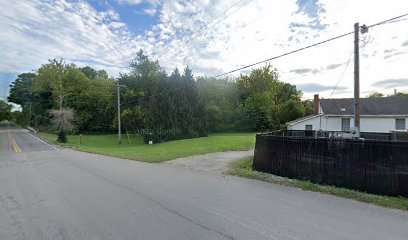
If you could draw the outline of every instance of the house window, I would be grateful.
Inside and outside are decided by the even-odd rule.
[[[342,118],[341,126],[341,130],[344,131],[350,131],[350,118]]]
[[[313,128],[312,125],[305,125],[305,129],[306,131],[310,131],[314,129]]]
[[[405,119],[395,119],[395,129],[398,130],[404,130],[406,129],[405,125],[406,127],[406,123]]]

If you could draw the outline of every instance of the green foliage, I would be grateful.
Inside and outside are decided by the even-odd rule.
[[[61,143],[67,143],[67,136],[65,131],[61,130],[60,132],[59,130],[57,141]]]
[[[384,94],[383,94],[379,92],[373,92],[369,94],[368,93],[367,98],[373,98],[384,97]]]
[[[33,79],[36,75],[33,73],[23,73],[19,75],[18,75],[16,80],[9,85],[10,89],[8,99],[9,102],[12,102],[16,104],[22,105],[22,106],[29,102],[32,98],[32,83]]]
[[[20,74],[17,78],[10,86],[9,101],[21,105],[23,112],[18,117],[20,124],[24,125],[30,123],[36,127],[51,125],[49,114],[50,110],[66,107],[73,109],[75,113],[75,132],[109,132],[115,130],[112,124],[115,116],[112,112],[114,112],[116,107],[114,81],[108,78],[106,71],[102,70],[96,70],[90,67],[79,68],[72,64],[67,64],[62,61],[52,60],[43,65],[35,73],[26,73]]]
[[[300,101],[292,99],[283,104],[282,105],[279,111],[280,119],[281,121],[285,123],[299,118],[305,116],[305,110],[304,105]]]
[[[198,93],[200,100],[204,105],[204,111],[205,127],[208,132],[221,132],[242,131],[249,130],[248,123],[243,115],[243,111],[240,106],[239,98],[236,83],[227,79],[213,79],[201,77],[197,79]]]
[[[25,125],[29,124],[30,121],[34,119],[39,120],[32,115],[30,117],[29,111],[30,107],[36,109],[38,109],[42,102],[35,101],[37,97],[33,95],[32,90],[32,81],[36,75],[33,73],[23,73],[18,75],[15,81],[11,83],[9,87],[10,89],[8,99],[8,101],[19,105],[23,108],[23,113],[16,113],[14,117],[14,121],[18,121],[18,124]]]
[[[0,121],[5,120],[11,120],[11,112],[12,106],[5,102],[6,101],[0,100]]]
[[[306,116],[314,114],[314,104],[313,100],[306,100],[302,101],[302,103],[305,111],[304,115]]]
[[[388,97],[404,97],[408,96],[408,93],[399,92],[395,92],[392,94],[386,96]],[[383,93],[377,92],[373,92],[368,95],[367,94],[367,98],[384,97],[385,95]]]
[[[265,66],[265,67],[253,70],[249,75],[241,75],[237,82],[237,85],[240,99],[245,113],[251,121],[251,128],[255,131],[262,131],[279,129],[281,124],[294,117],[303,116],[305,112],[304,107],[300,102],[301,92],[297,90],[295,86],[279,81],[277,71],[269,65]],[[290,105],[297,107],[294,109],[290,109]]]
[[[408,93],[398,92],[395,93],[391,95],[388,96],[390,97],[408,97]]]
[[[308,100],[300,102],[301,92],[293,85],[279,81],[278,71],[270,66],[255,69],[248,75],[242,75],[237,79],[212,79],[204,77],[194,77],[192,70],[188,66],[181,71],[176,68],[169,76],[158,61],[153,61],[140,50],[131,63],[129,72],[118,77],[117,82],[125,87],[121,88],[121,104],[122,126],[126,132],[143,136],[145,143],[151,140],[155,143],[177,139],[205,136],[209,133],[243,131],[267,131],[281,128],[283,123],[313,112],[313,103]],[[89,66],[81,67],[53,59],[44,64],[34,73],[22,73],[10,86],[9,101],[21,105],[22,112],[13,116],[21,123],[30,124],[36,127],[49,129],[51,125],[50,111],[67,108],[73,110],[73,133],[109,133],[117,130],[116,80],[108,77],[105,70],[96,70]]]
[[[130,65],[131,69],[130,74],[123,74],[118,78],[119,83],[127,86],[123,92],[123,124],[128,131],[141,134],[145,142],[152,141],[155,143],[177,139],[198,137],[205,135],[203,119],[204,109],[203,105],[199,100],[197,90],[197,86],[190,68],[186,67],[181,75],[177,68],[169,77],[158,62],[151,60],[140,51]]]

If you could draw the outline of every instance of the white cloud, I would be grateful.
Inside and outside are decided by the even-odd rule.
[[[80,1],[76,2],[58,1],[49,2],[29,1],[22,1],[12,2],[1,2],[1,9],[9,9],[0,13],[0,51],[2,55],[0,62],[0,71],[7,72],[16,72],[27,71],[38,67],[50,58],[63,58],[69,60],[88,60],[95,65],[105,66],[116,76],[119,68],[126,67],[129,60],[140,48],[144,48],[143,41],[137,41],[124,23],[119,21],[119,15],[113,11],[98,12],[85,2]]]
[[[133,5],[137,5],[141,3],[143,1],[141,0],[117,0],[118,3],[122,4]]]
[[[149,29],[142,35],[135,36],[120,19],[120,15],[112,10],[105,12],[98,12],[85,2],[59,0],[42,2],[33,1],[2,1],[1,8],[8,10],[0,12],[0,51],[2,55],[0,62],[0,71],[26,71],[37,67],[49,58],[62,57],[79,62],[86,59],[91,65],[107,69],[113,75],[122,72],[136,52],[141,48],[159,61],[169,71],[176,67],[182,68],[187,64],[195,70],[196,75],[215,75],[305,46],[352,30],[355,22],[369,25],[404,13],[401,9],[408,9],[408,3],[403,0],[375,1],[331,0],[320,0],[315,9],[306,7],[300,10],[296,0],[277,1],[265,0],[246,0],[229,9],[236,2],[212,0],[189,1],[157,0],[145,0],[152,6],[144,10],[159,18],[158,24]],[[339,82],[340,91],[336,91],[333,97],[351,97],[353,82],[353,58],[345,71],[346,64],[353,50],[353,35],[278,59],[271,62],[279,71],[281,80],[294,84],[301,84],[308,87],[305,96],[310,97],[314,92],[311,83],[323,86],[334,86]],[[368,34],[362,36],[368,43],[361,51],[361,92],[379,91],[391,93],[393,89],[383,89],[373,83],[388,79],[404,79],[408,78],[405,66],[408,59],[408,20],[371,28]],[[324,97],[329,97],[332,91],[328,87],[315,88]],[[138,5],[142,0],[117,0],[123,4]],[[400,87],[400,91],[408,91],[408,87]]]
[[[156,8],[152,8],[154,7],[150,8],[147,8],[143,10],[145,13],[151,16],[154,16],[156,13],[157,12]]]

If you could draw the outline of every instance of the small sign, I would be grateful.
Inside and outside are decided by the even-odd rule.
[[[153,144],[153,141],[149,141],[149,145]]]

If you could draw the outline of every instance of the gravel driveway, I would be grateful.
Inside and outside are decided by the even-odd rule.
[[[170,161],[163,163],[169,165],[178,166],[195,170],[217,173],[223,173],[228,169],[228,165],[230,162],[240,158],[251,156],[254,154],[254,149],[244,151],[237,151],[219,152],[193,156],[180,158]]]

